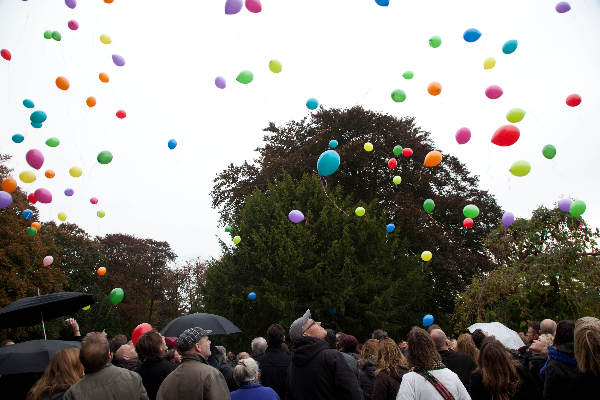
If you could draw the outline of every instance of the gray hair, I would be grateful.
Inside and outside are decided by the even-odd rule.
[[[224,346],[216,345],[215,347],[225,358],[227,357],[227,353],[225,348]]]
[[[252,352],[254,357],[260,356],[260,355],[264,354],[267,348],[267,343],[264,337],[257,337],[252,340],[251,345]]]
[[[259,373],[259,368],[257,362],[252,358],[247,358],[243,359],[239,359],[238,363],[234,369],[233,374],[234,379],[238,385],[258,381]]]

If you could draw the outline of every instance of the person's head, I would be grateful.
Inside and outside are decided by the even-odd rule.
[[[471,335],[474,343],[479,350],[483,341],[486,337],[487,336],[484,331],[480,329],[476,329]]]
[[[251,345],[252,355],[255,357],[259,356],[265,353],[265,352],[267,348],[267,341],[262,337],[257,337],[252,340]]]
[[[590,372],[600,378],[600,320],[592,317],[584,317],[576,320],[574,335],[574,352],[577,362],[579,370],[584,373]]]
[[[376,330],[372,332],[371,338],[374,339],[380,340],[388,337],[388,333],[385,330],[381,329],[376,329]]]
[[[12,345],[16,344],[10,339],[5,339],[0,342],[0,347],[3,347]]]
[[[476,363],[478,362],[479,354],[479,350],[475,344],[472,337],[470,333],[463,333],[458,337],[455,352],[464,354],[468,356]]]
[[[341,340],[339,344],[339,349],[341,352],[352,353],[357,353],[358,341],[353,335],[346,334]]]
[[[218,345],[216,346],[214,346],[222,355],[225,360],[227,358],[227,354],[226,349],[224,346]]]
[[[121,367],[125,367],[129,369],[136,367],[133,363],[137,362],[138,358],[138,355],[133,344],[128,343],[123,345],[113,354],[113,358],[112,362],[116,365]]]
[[[389,375],[393,373],[398,375],[401,367],[406,368],[408,364],[406,359],[402,353],[399,347],[393,339],[389,338],[384,338],[379,341],[377,349],[376,360],[376,369],[375,373],[376,375],[383,371],[384,372]]]
[[[127,337],[123,334],[118,334],[111,339],[109,345],[111,353],[115,354],[117,350],[123,345],[127,343]]]
[[[289,335],[291,340],[295,342],[299,340],[303,337],[312,337],[322,339],[326,338],[326,333],[325,329],[321,326],[321,322],[318,322],[311,318],[310,310],[307,310],[303,316],[295,320],[291,325],[289,331]]]
[[[185,356],[199,355],[206,360],[210,357],[211,353],[210,346],[211,342],[208,336],[212,331],[203,329],[199,327],[192,328],[189,328],[179,335],[177,342],[177,349]]]
[[[430,335],[436,347],[437,351],[443,351],[448,350],[448,341],[447,337],[444,332],[440,329],[435,329],[431,330]]]
[[[332,329],[326,329],[327,334],[324,340],[328,343],[330,349],[337,349],[336,332]]]
[[[531,321],[527,324],[528,328],[526,335],[527,340],[531,343],[532,342],[539,337],[540,325],[539,321]]]
[[[539,334],[547,334],[556,335],[557,323],[551,319],[544,319],[542,322],[541,320]]]
[[[86,374],[94,373],[102,369],[108,362],[111,356],[109,345],[105,332],[91,332],[86,335],[82,341],[79,356],[80,361],[84,368]]]
[[[550,334],[540,334],[538,339],[534,340],[530,346],[529,345],[529,349],[533,353],[539,355],[548,354],[548,346],[552,345],[554,341],[554,337]]]
[[[285,331],[283,327],[277,323],[273,323],[275,324],[270,325],[266,333],[267,336],[266,339],[268,347],[280,347],[285,340]]]
[[[566,344],[574,342],[574,335],[575,323],[570,320],[561,320],[557,325],[555,331],[556,333],[554,337],[554,346]]]
[[[370,339],[365,342],[364,343],[361,349],[360,356],[361,359],[375,358],[377,353],[379,343],[379,339]]]
[[[153,330],[147,332],[139,338],[135,345],[135,349],[138,356],[142,361],[156,361],[165,357],[167,348],[165,341],[162,335],[153,329]]]
[[[231,351],[230,350],[227,354],[227,358],[230,360],[235,360],[235,354]]]
[[[430,333],[434,330],[436,329],[440,329],[441,331],[441,327],[437,324],[432,324],[427,327],[427,332]]]
[[[80,350],[77,348],[63,349],[55,353],[40,379],[35,383],[28,393],[27,400],[38,400],[45,396],[49,398],[54,394],[66,390],[80,379],[84,374],[84,369],[79,359]]]
[[[259,368],[257,362],[252,358],[246,358],[238,361],[238,363],[235,367],[233,373],[234,379],[238,385],[249,383],[258,382],[259,378]]]
[[[441,359],[441,358],[435,347],[435,345],[429,334],[424,329],[417,327],[413,327],[409,333],[407,338],[408,344],[408,362],[413,367],[418,367],[427,370],[434,369],[436,365]]]
[[[166,358],[168,361],[174,364],[180,364],[182,360],[181,356],[177,350],[173,348],[173,349],[168,350]]]
[[[479,365],[482,375],[482,380],[483,386],[491,393],[491,398],[509,400],[515,392],[519,383],[519,376],[514,362],[511,356],[502,344],[491,335],[483,341],[480,351],[479,360]]]
[[[246,352],[241,352],[237,354],[236,359],[239,363],[240,360],[250,358],[250,355]]]

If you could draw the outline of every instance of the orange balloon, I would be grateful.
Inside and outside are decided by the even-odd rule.
[[[425,158],[424,165],[428,167],[434,167],[441,163],[442,158],[442,154],[438,151],[432,151],[427,154]]]
[[[35,228],[38,232],[41,228],[41,226],[39,222],[33,222],[31,225],[31,227]]]
[[[104,267],[99,267],[97,270],[97,274],[100,276],[104,276],[106,273],[106,268]]]
[[[442,87],[440,83],[436,82],[433,82],[429,84],[428,89],[427,89],[429,94],[433,96],[436,96],[440,94],[442,90]]]
[[[113,0],[104,0],[104,2],[108,4],[113,3]]]
[[[100,82],[101,81],[105,83],[107,83],[109,82],[109,78],[107,74],[103,72],[102,71],[99,75]]]
[[[51,179],[55,176],[55,172],[52,170],[50,169],[45,171],[45,176],[50,179]]]
[[[67,78],[60,76],[57,78],[56,79],[56,85],[59,89],[64,90],[68,90],[70,86],[70,84]]]
[[[3,180],[1,186],[2,190],[8,193],[12,193],[16,188],[17,187],[17,183],[15,179],[9,177]]]
[[[86,103],[88,106],[89,107],[94,107],[96,105],[96,101],[95,97],[91,96],[86,99]]]

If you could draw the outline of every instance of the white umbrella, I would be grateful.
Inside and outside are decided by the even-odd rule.
[[[487,335],[492,335],[506,347],[510,349],[518,349],[525,345],[520,337],[518,333],[510,329],[501,323],[497,322],[492,322],[488,323],[476,323],[470,326],[468,329],[472,334],[476,329],[480,329],[488,334]]]

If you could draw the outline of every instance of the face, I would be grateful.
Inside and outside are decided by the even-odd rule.
[[[538,354],[546,354],[547,352],[547,347],[543,341],[539,340],[535,339],[537,340],[533,340],[533,342],[530,347],[530,349],[533,353]]]
[[[325,329],[321,326],[321,322],[316,322],[312,319],[309,319],[302,329],[306,331],[304,331],[303,336],[307,336],[312,337],[323,339],[326,337],[327,333]],[[304,329],[309,328],[306,330]]]
[[[535,339],[537,339],[537,333],[533,328],[529,327],[526,336],[529,341],[530,342],[531,342]]]
[[[161,348],[161,353],[165,354],[168,350],[165,340],[164,336],[161,335],[162,341]]]
[[[210,357],[211,353],[210,346],[211,343],[208,337],[209,336],[205,336],[196,344],[196,348],[199,353],[205,358],[206,358]]]

